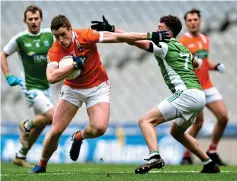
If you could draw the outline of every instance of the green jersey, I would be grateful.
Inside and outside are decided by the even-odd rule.
[[[178,42],[173,38],[169,41],[169,43],[160,42],[161,47],[159,47],[153,43],[153,51],[156,58],[160,67],[161,72],[165,81],[165,82],[171,91],[173,93],[181,91],[188,89],[197,89],[202,90],[201,86],[198,79],[195,74],[193,70],[192,59],[192,55],[188,49],[182,44]]]
[[[45,90],[49,88],[49,84],[46,77],[47,59],[47,55],[48,51],[53,43],[54,39],[53,40],[53,35],[50,30],[51,29],[41,29],[39,33],[37,34],[32,34],[27,31],[22,32],[13,37],[9,42],[3,49],[6,54],[10,55],[14,53],[14,52],[18,52],[18,54],[22,62],[24,70],[24,76],[23,78],[25,82],[26,90],[35,89]]]

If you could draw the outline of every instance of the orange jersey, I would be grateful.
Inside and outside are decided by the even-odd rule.
[[[201,34],[198,36],[193,37],[190,33],[186,32],[183,36],[180,37],[179,42],[180,42],[189,49],[192,54],[203,60],[203,63],[199,69],[195,69],[195,73],[198,78],[201,85],[203,89],[207,89],[213,87],[212,81],[211,81],[209,73],[208,57],[209,49],[209,41],[208,37],[202,34]]]
[[[108,80],[108,77],[106,72],[101,62],[99,53],[97,48],[96,43],[99,42],[100,37],[99,33],[93,30],[89,29],[76,29],[78,30],[73,30],[73,41],[69,47],[67,48],[62,47],[57,41],[53,44],[48,53],[48,57],[50,62],[57,62],[57,63],[65,56],[71,55],[78,56],[85,56],[86,58],[85,62],[84,63],[84,67],[80,74],[77,78],[70,80],[64,80],[64,84],[69,86],[73,88],[82,89],[91,88],[97,86],[101,83]],[[77,42],[79,42],[79,49]]]

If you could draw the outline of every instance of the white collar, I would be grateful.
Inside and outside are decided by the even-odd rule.
[[[31,35],[32,36],[39,36],[41,34],[42,30],[40,27],[40,31],[36,34],[32,34],[34,33],[29,32],[29,29],[26,30],[27,34]]]

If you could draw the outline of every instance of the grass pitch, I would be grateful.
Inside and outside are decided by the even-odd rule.
[[[117,164],[92,164],[94,163],[86,164],[49,164],[47,168],[47,173],[41,174],[30,174],[27,172],[31,169],[25,168],[21,168],[16,166],[11,163],[1,163],[1,180],[4,181],[78,181],[131,181],[151,181],[155,180],[160,181],[221,181],[237,181],[237,166],[233,166],[221,167],[221,174],[201,174],[198,172],[202,169],[202,165],[187,166],[171,166],[167,165],[162,169],[153,169],[149,174],[140,175],[134,174],[134,169],[139,165]]]

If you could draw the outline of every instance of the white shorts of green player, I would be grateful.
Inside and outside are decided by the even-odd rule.
[[[157,105],[157,107],[166,121],[174,120],[175,123],[179,126],[186,129],[187,128],[191,126],[195,121],[200,112],[202,111],[206,103],[206,99],[205,94],[203,91],[196,89],[188,89],[183,91],[174,93],[169,97]]]
[[[51,100],[51,94],[50,89],[44,90],[35,89],[27,90],[24,88],[21,89],[22,94],[24,97],[29,108],[33,108],[35,115],[39,114],[43,114],[47,112],[54,107]]]
[[[62,99],[65,100],[78,107],[79,108],[82,106],[83,102],[87,105],[86,106],[87,109],[92,106],[96,104],[101,102],[105,102],[110,103],[110,91],[111,87],[110,86],[107,82],[104,82],[95,87],[86,89],[74,89],[66,85],[62,86],[60,93],[60,98],[58,99]]]

